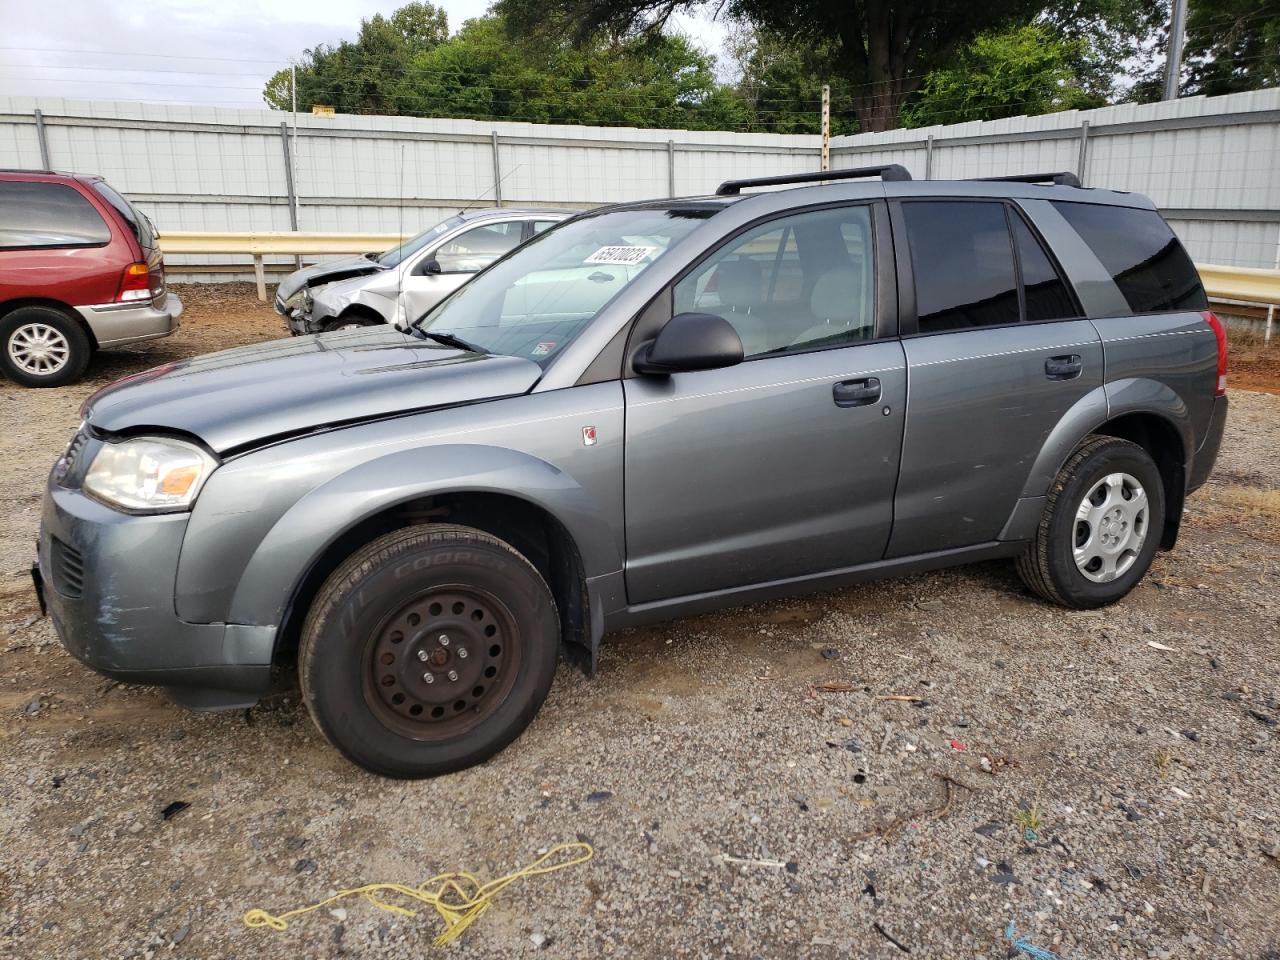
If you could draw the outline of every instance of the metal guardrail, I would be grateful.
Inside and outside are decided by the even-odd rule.
[[[251,232],[241,233],[210,232],[168,232],[162,234],[161,245],[166,253],[177,254],[207,253],[252,255],[259,299],[265,301],[266,297],[263,257],[267,255],[327,255],[356,254],[386,250],[407,238],[396,234],[374,233]],[[1211,300],[1275,306],[1280,305],[1280,270],[1236,267],[1210,264],[1196,265]]]
[[[239,233],[225,232],[188,232],[166,231],[161,234],[161,246],[166,254],[247,254],[253,257],[258,300],[267,301],[263,256],[269,255],[326,255],[359,254],[384,251],[407,239],[409,235],[361,233],[324,233],[281,231],[263,231]]]

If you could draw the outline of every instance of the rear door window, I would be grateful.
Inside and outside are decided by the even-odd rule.
[[[920,333],[925,334],[1020,322],[1020,308],[1016,269],[1004,204],[997,201],[914,201],[902,203],[914,279]]]
[[[63,184],[40,182],[0,181],[0,248],[26,248],[103,245],[111,241],[110,229],[93,205],[75,189]]]
[[[1096,204],[1054,201],[1054,207],[1081,236],[1111,275],[1132,311],[1136,313],[1208,309],[1207,299],[1193,264],[1173,232],[1156,211]]]
[[[1010,209],[1010,216],[1024,291],[1024,319],[1029,322],[1041,322],[1078,317],[1080,314],[1065,282],[1040,242],[1020,215]]]

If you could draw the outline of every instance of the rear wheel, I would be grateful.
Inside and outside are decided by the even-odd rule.
[[[515,740],[533,718],[549,692],[557,661],[559,622],[551,592],[538,570],[508,544],[483,532],[461,525],[424,525],[388,534],[359,550],[328,578],[311,608],[300,643],[299,669],[302,692],[318,728],[348,758],[373,772],[400,778],[426,777],[451,772],[482,762]]]
[[[1088,440],[1071,457],[1053,482],[1036,536],[1016,565],[1026,585],[1047,600],[1073,608],[1095,608],[1114,602],[1126,595],[1143,578],[1158,548],[1165,519],[1165,500],[1162,478],[1150,455],[1140,446],[1119,438],[1100,436]]]
[[[92,351],[90,340],[80,324],[55,308],[42,306],[29,306],[12,311],[0,321],[0,367],[9,379],[28,387],[53,387],[65,385],[78,379],[86,370]]]

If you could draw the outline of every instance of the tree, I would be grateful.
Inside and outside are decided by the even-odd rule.
[[[686,38],[676,35],[614,36],[602,31],[575,45],[560,37],[515,38],[501,17],[491,15],[467,21],[456,35],[449,37],[444,13],[427,3],[413,3],[385,18],[379,15],[362,22],[357,40],[306,51],[297,73],[299,107],[308,111],[313,103],[332,104],[339,112],[396,114],[500,120],[712,129],[730,129],[744,125],[746,114],[734,91],[715,79],[715,58],[695,48]],[[287,68],[273,76],[264,89],[264,99],[277,108],[288,109],[290,76]]]
[[[362,21],[356,42],[342,41],[337,46],[323,45],[305,51],[296,69],[299,108],[308,109],[315,103],[332,105],[341,112],[394,114],[402,112],[400,96],[406,67],[413,57],[446,41],[448,37],[447,15],[444,11],[427,2],[412,2],[394,12],[389,19],[379,14]],[[273,75],[264,89],[264,100],[276,109],[291,109],[291,70],[286,68]]]
[[[852,89],[835,68],[832,44],[799,46],[772,32],[758,30],[744,21],[733,24],[729,38],[729,53],[739,78],[735,86],[748,131],[794,134],[820,133],[820,92],[823,85],[831,86],[833,135],[856,133],[858,126],[850,111],[840,112],[840,105],[852,103]]]
[[[1280,85],[1280,0],[1197,0],[1189,9],[1185,46],[1185,89],[1188,94],[1219,95]]]
[[[733,18],[743,19],[799,46],[830,44],[832,67],[849,87],[854,110],[862,130],[877,131],[898,127],[903,106],[921,86],[928,71],[946,66],[955,53],[981,33],[1029,21],[1044,8],[1043,0],[765,0],[726,0],[716,9]],[[584,38],[602,29],[620,35],[660,31],[675,12],[698,7],[702,0],[499,0],[496,6],[516,32],[563,30],[566,24],[576,25],[574,36]]]
[[[1106,102],[1082,87],[1075,65],[1085,58],[1082,39],[1063,40],[1041,25],[1033,24],[1002,32],[980,34],[949,67],[931,72],[918,99],[904,109],[904,125],[913,127],[1049,113],[1061,110],[1101,106]]]

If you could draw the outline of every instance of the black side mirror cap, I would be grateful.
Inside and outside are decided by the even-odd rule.
[[[653,341],[640,349],[633,362],[633,369],[639,374],[663,376],[673,373],[722,368],[738,364],[744,359],[744,348],[739,334],[729,322],[715,314],[686,312],[678,314],[665,324]]]
[[[442,266],[434,256],[423,263],[422,272],[428,275],[443,273]]]

